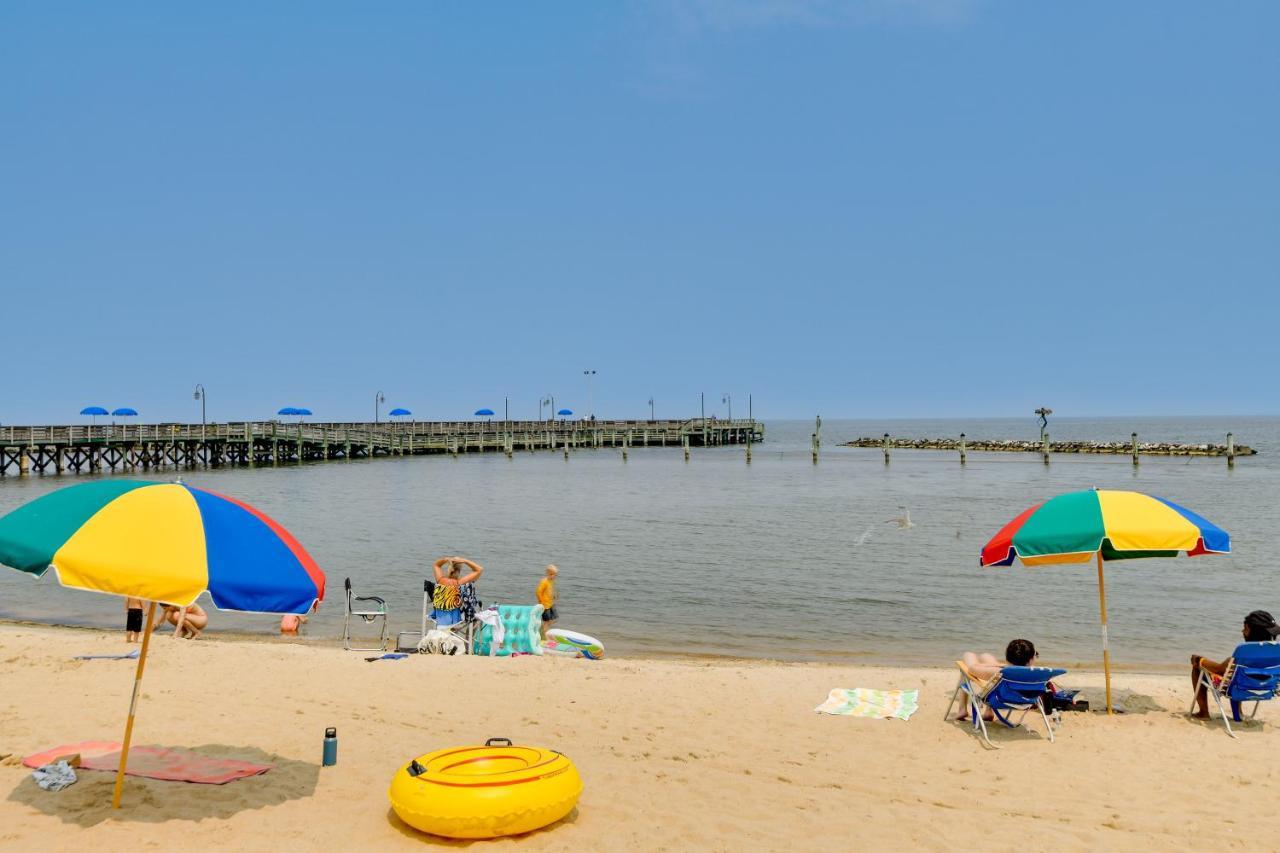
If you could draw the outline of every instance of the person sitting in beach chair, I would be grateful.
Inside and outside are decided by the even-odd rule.
[[[1209,719],[1208,696],[1212,693],[1229,734],[1235,736],[1222,703],[1223,698],[1229,699],[1232,710],[1232,719],[1241,723],[1240,708],[1242,702],[1254,701],[1252,718],[1256,713],[1260,702],[1275,698],[1280,685],[1280,643],[1275,642],[1280,635],[1280,626],[1268,611],[1256,610],[1245,616],[1241,633],[1245,642],[1237,647],[1231,656],[1220,662],[1197,655],[1191,655],[1192,680],[1194,693],[1192,715],[1199,719]]]
[[[463,621],[462,607],[463,603],[461,587],[466,584],[474,584],[484,572],[483,567],[471,560],[457,556],[438,558],[433,567],[436,585],[432,595],[432,617],[438,626],[445,627],[454,625]],[[465,566],[472,570],[464,575],[462,571]]]
[[[1005,665],[1018,666],[1027,666],[1039,656],[1032,641],[1022,639],[1016,639],[1007,644],[1005,658],[1007,664],[1003,664],[990,653],[977,653],[968,651],[963,654],[961,661],[965,666],[961,669],[975,680],[984,683],[998,675]],[[970,714],[968,693],[962,691],[960,712],[956,719],[960,721],[968,719]],[[994,718],[988,714],[988,721]]]
[[[990,655],[965,654],[966,660],[956,661],[961,674],[944,718],[948,718],[957,698],[963,696],[966,710],[958,719],[970,718],[988,746],[999,748],[990,739],[986,724],[990,721],[998,721],[1011,729],[1022,725],[1027,713],[1035,709],[1041,714],[1050,743],[1056,739],[1048,714],[1054,690],[1051,680],[1065,674],[1067,670],[1027,665],[1037,657],[1033,644],[1026,640],[1013,640],[1008,647],[1005,654],[1010,665],[1002,666]],[[1022,715],[1016,723],[1011,720],[1011,712],[1022,710]]]

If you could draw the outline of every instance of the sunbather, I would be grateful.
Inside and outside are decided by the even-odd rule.
[[[1200,685],[1200,674],[1202,670],[1211,673],[1216,681],[1223,677],[1232,659],[1228,657],[1220,662],[1211,660],[1199,655],[1191,655],[1191,674],[1193,689],[1197,688],[1196,699],[1198,710],[1193,716],[1200,719],[1209,719],[1207,691]],[[1274,640],[1280,636],[1280,626],[1268,611],[1256,610],[1247,615],[1244,620],[1241,633],[1246,642],[1262,642]]]
[[[461,585],[474,583],[483,573],[483,567],[471,560],[457,556],[438,558],[433,567],[436,583],[432,597],[433,611],[432,617],[439,626],[443,627],[458,624],[461,620]],[[461,574],[464,567],[470,567],[471,571],[465,575]],[[444,567],[449,564],[447,574]]]
[[[1000,663],[993,655],[986,653],[965,652],[962,657],[963,662],[971,675],[983,681],[989,680],[1000,672],[1006,664]],[[1005,657],[1008,665],[1021,666],[1029,666],[1038,656],[1033,643],[1024,639],[1015,639],[1008,644]],[[968,697],[965,693],[961,700],[961,709],[957,720],[965,720],[969,718]]]

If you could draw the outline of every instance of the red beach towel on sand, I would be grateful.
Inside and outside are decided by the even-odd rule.
[[[273,766],[230,759],[208,757],[189,751],[146,746],[131,747],[126,775],[164,780],[220,785],[239,779],[266,773]],[[41,767],[59,757],[74,753],[80,753],[82,769],[109,771],[114,772],[118,769],[121,745],[116,742],[89,741],[61,746],[25,757],[22,764],[31,768]]]

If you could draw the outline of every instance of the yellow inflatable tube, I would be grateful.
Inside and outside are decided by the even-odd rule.
[[[516,745],[506,738],[492,738],[485,745],[443,749],[420,756],[398,769],[391,783],[388,795],[393,809],[403,822],[426,833],[451,838],[490,838],[529,832],[561,819],[574,808],[582,790],[581,779],[571,760],[555,751]]]

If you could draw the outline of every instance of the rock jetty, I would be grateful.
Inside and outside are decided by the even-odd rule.
[[[1224,444],[1190,444],[1159,442],[1138,442],[1139,455],[1224,457],[1228,455],[1228,446]],[[1132,452],[1132,443],[1128,441],[1051,441],[1048,446],[1051,453],[1103,454],[1127,455]],[[1042,443],[1034,440],[987,440],[965,439],[965,450],[976,452],[1017,452],[1038,453],[1042,451]],[[891,449],[948,450],[957,452],[960,448],[960,438],[901,438],[889,437]],[[883,448],[886,440],[882,437],[862,437],[842,443],[842,447]],[[1257,451],[1245,445],[1236,444],[1233,451],[1236,456],[1255,456]]]

